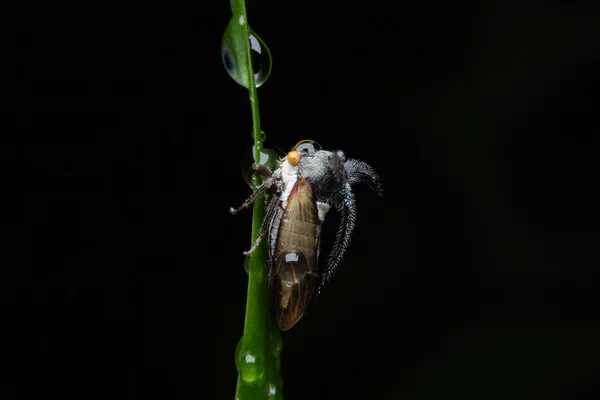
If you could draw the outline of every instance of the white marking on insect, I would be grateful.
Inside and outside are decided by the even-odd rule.
[[[293,166],[285,159],[282,163],[281,168],[282,172],[281,177],[283,184],[283,190],[281,194],[280,200],[284,209],[286,208],[288,198],[298,178],[298,166]]]
[[[331,205],[327,203],[317,201],[316,203],[318,211],[318,216],[320,221],[323,222],[327,213],[330,209]]]

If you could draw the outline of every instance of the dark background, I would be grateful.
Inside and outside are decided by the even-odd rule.
[[[269,46],[274,57],[272,76],[259,90],[262,123],[269,147],[287,150],[300,139],[316,139],[325,149],[338,148],[373,165],[385,180],[386,194],[381,199],[365,187],[356,188],[359,216],[353,244],[334,280],[297,326],[283,334],[282,368],[285,399],[593,398],[598,395],[600,333],[595,288],[597,284],[599,203],[597,165],[599,144],[598,75],[600,64],[598,12],[581,4],[415,2],[284,2],[256,0],[249,3],[249,23]],[[251,212],[232,217],[226,210],[241,203],[251,191],[241,177],[240,160],[252,145],[248,92],[229,78],[220,61],[220,38],[231,15],[227,0],[176,7],[165,3],[128,8],[86,3],[68,7],[24,8],[9,16],[13,24],[5,39],[3,92],[9,101],[4,141],[6,197],[14,201],[4,242],[16,253],[21,277],[4,292],[9,314],[6,363],[10,366],[1,398],[233,398],[237,375],[232,354],[242,333],[247,282],[242,252],[249,247]]]

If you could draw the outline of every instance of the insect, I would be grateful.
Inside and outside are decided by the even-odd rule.
[[[371,166],[361,161],[347,158],[343,151],[325,151],[312,140],[303,140],[295,145],[289,153],[278,161],[278,168],[274,171],[261,164],[254,164],[250,173],[259,173],[267,179],[238,209],[230,208],[230,213],[235,214],[248,207],[264,193],[268,194],[265,217],[260,227],[258,238],[244,255],[250,255],[258,246],[264,237],[268,237],[268,253],[269,273],[268,280],[271,317],[281,330],[288,330],[297,323],[304,314],[310,301],[315,293],[319,294],[341,262],[350,242],[357,215],[355,197],[351,187],[358,183],[366,183],[381,196],[383,192],[382,182],[377,173]],[[321,228],[327,213],[334,206],[340,214],[340,224],[325,267],[321,272],[318,266],[320,251]]]

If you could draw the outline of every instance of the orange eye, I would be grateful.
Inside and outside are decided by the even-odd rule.
[[[288,162],[293,166],[295,166],[299,161],[301,156],[299,152],[297,151],[290,151],[287,155]]]

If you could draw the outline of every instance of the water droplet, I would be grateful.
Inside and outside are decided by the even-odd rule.
[[[268,397],[271,398],[275,398],[276,396],[277,391],[275,385],[274,385],[271,383],[269,383],[267,388],[268,392]]]
[[[269,344],[271,352],[271,353],[274,357],[278,357],[281,353],[283,347],[283,343],[280,335],[278,330],[274,327],[273,326],[273,330],[269,338]]]
[[[293,150],[295,150],[299,152],[304,155],[313,154],[317,151],[318,151],[322,150],[321,146],[316,142],[312,140],[305,140],[298,142],[293,148]]]
[[[256,161],[255,152],[256,148],[253,145],[252,150],[253,157],[255,161],[266,166],[273,171],[278,167],[277,162],[281,157],[278,152],[267,148],[262,148],[260,151],[260,159]]]
[[[242,157],[241,164],[241,169],[242,175],[247,184],[252,188],[253,188],[251,177],[248,176],[250,170],[252,166],[255,162],[255,147],[253,146],[245,151]],[[268,167],[271,171],[275,171],[278,167],[278,161],[282,156],[276,151],[266,148],[262,148],[260,152],[260,160],[257,162]]]
[[[244,269],[247,274],[249,274],[249,262],[250,258],[249,257],[245,257],[244,260]]]
[[[260,134],[261,140],[264,142],[265,141],[267,136],[265,131],[261,130],[261,136]],[[252,131],[251,134],[251,138],[254,139],[254,131]]]
[[[260,378],[264,371],[264,364],[262,358],[254,354],[247,352],[241,354],[239,359],[240,367],[240,374],[243,380],[247,382],[252,382]]]
[[[234,14],[227,26],[222,39],[221,57],[226,70],[231,77],[239,84],[245,87],[249,87],[248,70],[248,62],[247,55],[248,47],[250,47],[252,67],[256,87],[261,86],[267,79],[271,71],[272,64],[270,51],[261,38],[247,26],[246,22],[241,14]],[[244,40],[246,29],[248,29],[249,33],[246,40]]]
[[[272,66],[272,61],[270,52],[264,41],[254,32],[250,32],[249,38],[252,51],[252,63],[255,79],[255,83],[257,87],[261,86],[267,79],[270,74]]]
[[[243,336],[239,341],[236,347],[235,354],[235,364],[238,371],[240,370],[240,365],[239,358],[243,340]]]

